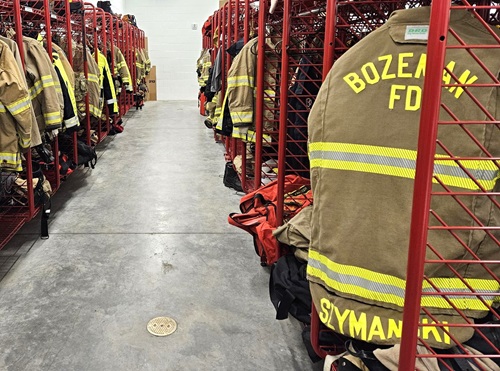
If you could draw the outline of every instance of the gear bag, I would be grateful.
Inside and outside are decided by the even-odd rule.
[[[270,265],[277,261],[282,254],[279,244],[272,232],[278,227],[277,222],[276,214],[278,191],[278,182],[276,180],[242,197],[240,201],[240,209],[241,213],[233,213],[229,214],[228,219],[229,224],[236,226],[246,231],[252,235],[254,243],[254,247],[257,254],[261,259],[261,266]],[[284,184],[285,202],[287,212],[284,218],[288,219],[292,217],[304,207],[310,205],[312,201],[312,196],[310,193],[310,180],[294,175],[286,175]],[[304,197],[304,193],[309,195]]]
[[[312,305],[312,300],[306,273],[307,262],[301,262],[292,254],[288,254],[278,259],[277,262],[272,265],[270,274],[269,289],[270,298],[277,312],[276,319],[281,320],[288,318],[288,313],[298,320],[309,325]]]

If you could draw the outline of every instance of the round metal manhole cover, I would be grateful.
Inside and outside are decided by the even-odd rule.
[[[153,335],[158,336],[167,336],[175,332],[177,327],[177,323],[172,318],[166,317],[158,317],[149,321],[147,326],[147,330]]]

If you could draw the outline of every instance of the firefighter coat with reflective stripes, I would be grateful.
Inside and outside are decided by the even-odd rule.
[[[232,136],[238,138],[248,141],[255,142],[255,129],[254,125],[255,121],[254,113],[255,107],[256,83],[257,73],[257,51],[258,39],[254,38],[245,45],[234,59],[228,72],[227,83],[227,88],[221,110],[221,116],[218,121],[218,129],[222,130],[221,124],[224,122],[224,115],[229,111],[233,126]],[[270,107],[273,103],[273,99],[275,94],[274,87],[276,83],[276,67],[272,60],[274,53],[267,53],[265,60],[265,86],[259,88],[264,90],[264,98],[263,129],[265,133],[273,130],[273,121],[274,115]],[[264,143],[271,142],[271,137],[264,134]],[[270,39],[266,38],[266,42],[269,47],[273,47]]]
[[[200,87],[205,87],[209,78],[210,74],[210,68],[212,67],[211,58],[211,53],[209,49],[204,49],[201,54],[197,61],[197,63],[198,83]]]
[[[143,49],[144,56],[145,60],[144,63],[145,69],[145,73],[147,76],[150,72],[151,70],[151,62],[148,51],[145,49]]]
[[[146,58],[142,49],[136,49],[136,63],[135,61],[136,67],[136,83],[139,84],[141,83],[143,78],[145,78],[146,74],[145,64],[146,60]]]
[[[228,72],[227,83],[227,88],[223,104],[221,114],[225,114],[225,106],[228,106],[233,126],[233,137],[246,139],[246,133],[249,127],[253,125],[254,121],[254,101],[257,57],[257,49],[258,39],[254,38],[248,42],[234,59]],[[223,120],[223,115],[219,120],[219,125]]]
[[[131,81],[131,76],[130,71],[127,64],[124,56],[119,48],[113,45],[114,51],[114,76],[119,75],[122,81],[123,85],[125,85],[127,91],[133,91],[133,87]]]
[[[52,43],[52,48],[58,55],[66,74],[68,78],[68,82],[70,83],[73,90],[74,90],[75,86],[75,76],[73,68],[70,63],[67,57],[66,53],[61,47],[54,43]]]
[[[33,121],[32,117],[31,104],[29,93],[26,87],[22,72],[20,71],[14,56],[7,44],[0,40],[0,168],[18,171],[22,171],[22,167],[21,163],[22,159],[21,150],[30,147],[31,139],[31,133]]]
[[[98,50],[98,62],[100,70],[100,84],[105,103],[110,107],[110,114],[118,113],[118,105],[116,97],[116,93],[112,76],[110,68],[107,60],[105,56]]]
[[[25,73],[24,75],[24,67],[22,63],[20,52],[17,43],[13,40],[0,36],[0,41],[5,42],[13,53],[17,64],[19,69],[22,73],[24,84],[24,88],[28,89]],[[31,118],[31,147],[37,146],[42,143],[40,132],[36,121],[36,117],[32,106],[30,104]]]
[[[74,91],[73,89],[74,83],[72,84],[70,77],[67,74],[66,69],[62,61],[61,55],[54,50],[58,49],[54,49],[53,54],[53,65],[55,69],[58,76],[61,88],[63,98],[64,102],[63,119],[64,128],[67,129],[74,128],[79,126],[78,112],[76,102]],[[74,74],[72,74],[72,75],[74,79]]]
[[[101,74],[99,66],[90,52],[88,48],[86,48],[86,59],[88,67],[87,84],[87,89],[89,100],[89,109],[90,115],[96,118],[100,118],[102,114],[102,103],[100,99],[101,93],[101,86],[100,84]],[[84,74],[84,68],[83,47],[81,43],[74,44],[73,51],[73,61],[74,71],[80,75]],[[83,116],[86,112],[85,95],[79,95],[83,100],[77,100],[78,109]]]
[[[394,344],[400,342],[405,286],[413,189],[422,89],[425,70],[429,7],[395,11],[386,24],[367,36],[337,60],[322,86],[309,116],[309,151],[314,202],[308,272],[314,301],[322,321],[337,332],[370,342]],[[480,145],[494,157],[500,157],[500,133],[496,125],[472,124],[464,127],[476,138],[477,143],[458,125],[439,125],[438,140],[449,151],[448,155],[438,144],[437,154],[442,160],[435,161],[433,190],[437,192],[451,191],[474,192],[469,196],[460,197],[461,205],[449,196],[432,196],[431,210],[440,217],[430,217],[431,226],[500,226],[500,211],[491,198],[475,195],[480,186],[488,191],[499,191],[498,164],[491,160],[468,160],[485,156]],[[489,69],[490,75],[464,50],[448,49],[442,81],[448,85],[442,92],[441,120],[488,121],[500,119],[498,87],[471,87],[467,88],[485,109],[484,111],[451,76],[466,84],[491,84],[500,74],[500,49],[474,49],[474,53]],[[467,286],[484,295],[485,303],[494,304],[494,296],[487,294],[499,292],[499,284],[481,264],[464,264],[454,267],[467,283],[462,282],[445,264],[426,264],[425,273],[429,280],[423,282],[422,305],[442,321],[452,323],[465,322],[443,297],[428,294],[437,291],[464,293],[464,296],[450,296],[450,301],[468,316],[476,318],[486,315],[487,308]],[[476,259],[461,244],[467,245],[481,260],[500,260],[500,249],[494,239],[500,239],[500,230],[491,230],[489,237],[483,230],[433,230],[429,232],[428,243],[445,259]],[[461,10],[453,10],[450,25],[467,44],[498,44],[495,40],[471,14]],[[449,336],[441,329],[426,327],[421,329],[421,337],[434,346],[444,348],[452,346]],[[473,334],[470,328],[449,327],[450,332],[460,341],[465,341]],[[457,162],[449,160],[449,153],[467,159]],[[488,266],[499,278],[500,264]],[[458,44],[457,39],[448,32],[448,44]],[[427,258],[438,258],[428,249]],[[431,319],[423,316],[421,322],[431,323]],[[477,219],[468,214],[462,206],[467,207]],[[466,173],[472,174],[477,182],[471,180]]]
[[[25,57],[26,75],[33,107],[36,117],[40,132],[48,131],[60,128],[62,123],[64,102],[58,76],[46,51],[38,40],[26,37],[23,37],[23,41]]]

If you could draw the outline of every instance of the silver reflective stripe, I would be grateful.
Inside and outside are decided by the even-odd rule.
[[[319,261],[309,258],[307,264],[314,268],[318,269],[327,275],[327,277],[336,282],[343,284],[353,285],[357,287],[362,287],[371,291],[386,294],[396,295],[402,299],[404,299],[405,291],[399,287],[389,284],[384,284],[365,279],[360,277],[351,275],[343,274],[338,273],[331,270],[325,265]]]
[[[8,106],[7,107],[12,114],[14,115],[20,113],[24,111],[30,107],[31,101],[27,98],[23,98],[22,101],[14,105]]]
[[[74,127],[79,125],[79,121],[77,117],[76,116],[69,119],[64,120],[64,121],[66,128]]]
[[[492,294],[491,290],[486,290],[474,289],[474,293],[481,297],[484,301],[493,301],[497,296],[485,295],[480,294]],[[445,293],[454,293],[459,292],[470,293],[471,291],[467,289],[461,288],[439,288],[440,292]],[[466,295],[450,295],[448,296],[444,295],[445,296],[451,299],[476,299],[476,296]],[[433,293],[438,292],[433,288],[423,288],[421,292],[429,293]],[[439,294],[437,295],[424,295],[427,297],[433,297],[438,298],[444,296]]]
[[[317,159],[338,161],[351,162],[361,164],[368,164],[388,166],[397,168],[410,170],[414,171],[416,167],[416,160],[378,155],[353,153],[347,152],[321,151],[310,151],[310,159],[313,160]],[[470,178],[465,171],[460,168],[457,164],[449,165],[439,164],[435,163],[434,168],[434,174],[439,175],[452,176],[469,180]],[[498,170],[472,169],[467,169],[475,179],[486,181],[493,181],[498,175]],[[442,161],[439,157],[436,161]],[[485,159],[487,162],[489,159]]]

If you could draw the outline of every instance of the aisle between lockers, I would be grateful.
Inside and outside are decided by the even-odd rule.
[[[144,110],[129,113],[124,132],[105,142],[95,169],[81,172],[66,182],[54,199],[49,240],[37,240],[38,219],[26,227],[1,253],[21,256],[0,284],[0,369],[12,371],[25,370],[269,370],[314,370],[302,343],[299,325],[289,320],[277,322],[268,294],[268,271],[260,266],[249,235],[229,226],[226,221],[228,213],[237,211],[240,195],[222,185],[224,165],[221,146],[213,146],[213,134],[204,127],[195,102],[148,102]],[[171,316],[179,322],[177,332],[165,338],[152,337],[146,330],[147,321],[158,316]]]

